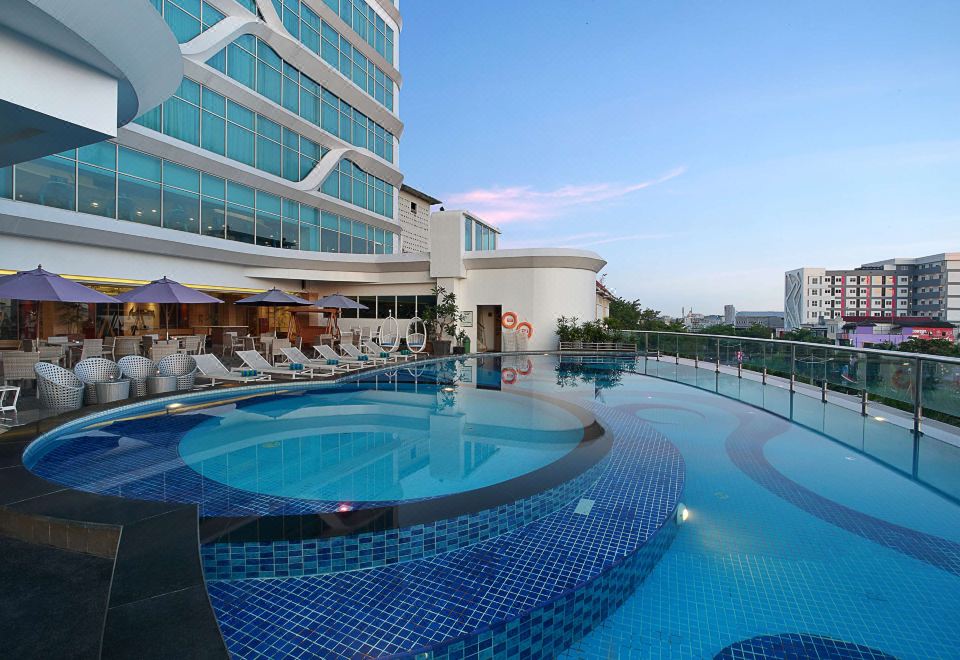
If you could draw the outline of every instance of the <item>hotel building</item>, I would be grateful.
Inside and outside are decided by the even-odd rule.
[[[924,257],[908,258],[896,258],[864,264],[854,269],[836,270],[814,267],[805,267],[785,272],[785,325],[788,330],[825,321],[850,317],[900,317],[925,318],[956,323],[960,321],[960,253],[943,253]]]
[[[43,266],[112,292],[165,275],[229,300],[274,286],[311,297],[339,292],[374,305],[341,326],[375,324],[389,314],[403,320],[422,313],[436,284],[456,293],[473,346],[499,347],[499,315],[510,311],[533,326],[530,348],[554,348],[554,318],[563,315],[591,319],[595,313],[595,276],[605,262],[593,252],[565,249],[500,250],[498,230],[466,211],[430,212],[437,200],[404,185],[400,164],[403,124],[400,118],[400,11],[392,0],[120,0],[16,0],[0,19],[0,49],[17,81],[0,89],[4,125],[0,139],[0,271],[7,272]],[[184,327],[254,323],[249,311],[229,304],[178,309],[173,324]],[[24,335],[29,303],[0,302],[0,337]],[[143,323],[139,310],[95,309],[94,326]],[[63,330],[45,325],[41,333]],[[55,324],[55,314],[40,315]]]

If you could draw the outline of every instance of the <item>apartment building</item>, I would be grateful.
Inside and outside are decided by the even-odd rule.
[[[786,272],[784,299],[786,328],[791,329],[824,321],[849,317],[914,317],[953,322],[960,322],[960,253],[954,252],[911,258],[896,258],[867,263],[852,269],[828,269],[820,267],[803,267]]]

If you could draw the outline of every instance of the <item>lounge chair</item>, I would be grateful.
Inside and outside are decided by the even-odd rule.
[[[314,360],[307,357],[300,349],[292,347],[283,347],[280,349],[282,354],[289,362],[302,364],[307,366],[324,370],[328,370],[332,373],[339,373],[351,371],[360,368],[354,364],[340,363],[339,358],[332,358],[337,360],[339,364],[329,364],[327,358],[320,360]]]
[[[371,360],[362,360],[343,355],[338,355],[331,346],[323,344],[321,345],[315,345],[312,347],[317,355],[322,359],[329,360],[337,359],[343,364],[352,365],[356,368],[363,368],[373,366],[374,362]]]
[[[243,351],[237,351],[236,355],[241,359],[246,366],[259,372],[287,378],[294,380],[301,378],[313,379],[321,375],[314,372],[314,368],[304,365],[304,369],[299,371],[286,368],[272,366],[258,351],[245,350]]]
[[[359,361],[363,355],[368,359],[363,361],[375,365],[385,364],[391,360],[379,357],[379,354],[375,355],[368,355],[361,353],[357,347],[349,343],[341,343],[340,348],[343,353],[351,358]]]
[[[272,381],[272,377],[268,374],[259,374],[255,376],[244,376],[239,373],[228,370],[214,354],[208,353],[193,356],[198,369],[197,380],[211,381],[205,385],[213,386],[220,382],[243,383]]]
[[[383,348],[376,342],[372,340],[368,340],[364,342],[364,346],[368,354],[372,356],[378,356],[383,358],[385,354],[390,357],[384,358],[394,363],[414,358],[416,356],[410,355],[406,355],[398,353],[392,353]]]

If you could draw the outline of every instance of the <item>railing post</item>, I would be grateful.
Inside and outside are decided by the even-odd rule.
[[[721,340],[717,337],[716,344],[716,358],[715,371],[718,375],[720,373],[721,355]]]
[[[796,346],[791,344],[790,384],[789,388],[790,392],[795,392],[796,372]]]
[[[921,432],[922,406],[923,408],[922,393],[922,384],[923,362],[919,356],[916,360],[916,369],[914,387],[914,434],[917,439]]]
[[[821,386],[821,399],[823,403],[827,403],[827,381],[823,379]]]
[[[866,383],[864,383],[864,388],[861,394],[861,412],[862,416],[867,416],[868,394],[866,387]]]

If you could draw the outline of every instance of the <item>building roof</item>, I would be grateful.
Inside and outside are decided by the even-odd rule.
[[[847,323],[842,327],[846,328],[873,326],[883,324],[887,324],[897,327],[946,328],[955,328],[955,324],[944,321],[922,317],[873,317],[851,316],[844,316],[843,318]]]
[[[606,298],[610,300],[614,300],[618,297],[604,285],[601,281],[597,280],[596,283],[596,293],[602,297]]]
[[[435,198],[405,184],[401,184],[401,192],[416,197],[425,201],[431,205],[442,204],[441,200]]]

